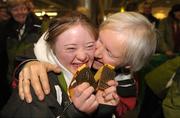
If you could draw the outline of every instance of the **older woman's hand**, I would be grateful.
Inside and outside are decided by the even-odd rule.
[[[19,90],[19,95],[22,100],[26,99],[25,100],[29,103],[32,102],[32,97],[30,91],[30,84],[31,84],[34,90],[36,95],[38,96],[39,100],[43,100],[44,98],[44,93],[47,94],[49,94],[50,90],[49,82],[48,79],[47,72],[52,71],[56,72],[56,73],[60,72],[60,68],[58,66],[50,64],[51,63],[36,61],[31,61],[26,64],[25,65],[21,71],[19,75],[19,86],[18,84]]]
[[[111,80],[106,83],[110,86],[110,87],[104,90],[105,91],[98,90],[97,94],[96,92],[96,97],[98,101],[98,103],[103,104],[115,106],[117,106],[119,102],[119,96],[117,94],[116,88],[118,84],[115,80]]]

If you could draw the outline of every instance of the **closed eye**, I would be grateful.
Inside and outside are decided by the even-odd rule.
[[[113,55],[107,48],[107,52],[109,57],[113,57]]]
[[[90,50],[94,49],[95,45],[94,41],[93,43],[89,43],[84,47],[89,50]]]
[[[120,58],[116,56],[110,51],[110,50],[106,49],[108,56],[112,58]]]
[[[72,52],[76,50],[77,49],[73,47],[69,47],[65,49],[67,52]]]

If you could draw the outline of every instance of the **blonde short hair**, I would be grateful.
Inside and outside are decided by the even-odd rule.
[[[100,29],[100,30],[103,29],[108,28],[108,30],[112,30],[118,32],[119,34],[126,33],[124,34],[128,36],[127,37],[125,41],[125,45],[127,45],[123,56],[123,65],[130,65],[132,70],[133,71],[137,71],[141,69],[144,65],[150,58],[155,51],[156,49],[157,40],[156,37],[156,31],[153,24],[150,23],[144,16],[139,13],[133,12],[124,12],[122,13],[117,13],[113,14],[110,16],[101,24]]]

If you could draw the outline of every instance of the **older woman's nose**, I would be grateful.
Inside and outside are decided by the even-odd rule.
[[[97,58],[102,58],[103,48],[103,47],[101,43],[97,41],[96,45],[95,56]]]

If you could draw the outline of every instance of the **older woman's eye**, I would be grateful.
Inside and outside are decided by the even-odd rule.
[[[112,53],[109,51],[108,52],[109,57],[113,57]]]

